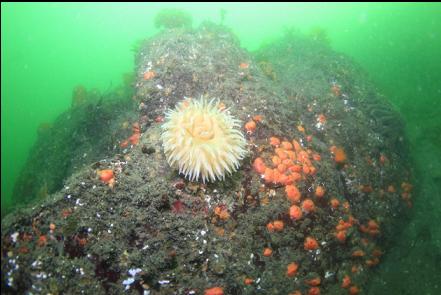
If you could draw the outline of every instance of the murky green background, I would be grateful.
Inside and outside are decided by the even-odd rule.
[[[306,33],[317,27],[325,29],[335,50],[346,53],[365,68],[387,99],[391,101],[406,121],[407,134],[410,140],[420,195],[415,197],[415,219],[422,219],[427,215],[424,210],[441,211],[441,3],[335,4],[263,4],[225,4],[221,3],[209,4],[154,4],[150,3],[126,4],[7,4],[1,3],[1,207],[10,204],[13,185],[37,136],[37,128],[41,123],[50,122],[59,114],[70,107],[72,90],[79,83],[90,89],[108,90],[122,84],[122,74],[132,71],[134,64],[133,47],[138,40],[154,35],[157,31],[153,22],[154,16],[163,8],[183,8],[192,15],[194,27],[205,19],[220,23],[222,10],[226,11],[224,24],[232,28],[241,41],[242,46],[250,50],[258,49],[261,44],[282,35],[284,28],[293,26]],[[441,245],[440,234],[437,239]]]

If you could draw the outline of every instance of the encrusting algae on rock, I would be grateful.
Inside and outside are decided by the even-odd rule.
[[[8,287],[7,293],[21,294],[42,286],[41,293],[74,293],[82,288],[96,294],[118,293],[193,294],[219,295],[224,294],[355,294],[363,291],[370,269],[379,264],[381,255],[387,251],[382,244],[391,230],[391,216],[412,199],[412,185],[397,157],[382,141],[367,142],[371,129],[354,121],[344,110],[359,107],[353,97],[354,88],[344,85],[338,99],[327,92],[316,97],[307,92],[294,96],[269,83],[254,62],[254,58],[248,57],[221,28],[205,26],[193,32],[171,30],[143,45],[138,58],[135,102],[140,115],[137,120],[127,115],[119,120],[126,126],[114,137],[123,138],[116,156],[95,163],[69,179],[51,202],[37,208],[30,214],[18,214],[2,228],[2,285],[13,279],[17,284]],[[223,102],[198,97],[202,92],[209,97],[224,97]],[[44,280],[34,276],[44,271],[48,279]],[[51,289],[54,281],[62,284],[57,291]],[[237,170],[234,176],[224,182],[220,180]],[[183,173],[181,178],[165,161]],[[365,119],[361,108],[356,118]],[[286,82],[302,75],[289,75]],[[43,264],[33,268],[34,261]],[[238,68],[238,61],[246,61]],[[227,109],[233,105],[232,115]]]

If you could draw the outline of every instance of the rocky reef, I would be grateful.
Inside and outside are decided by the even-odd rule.
[[[242,49],[237,38],[225,27],[203,22],[196,30],[181,26],[168,28],[142,43],[136,56],[133,103],[122,115],[93,120],[97,126],[120,126],[113,120],[130,121],[125,133],[115,133],[111,148],[98,159],[94,157],[90,163],[72,171],[57,191],[29,207],[18,210],[2,219],[2,289],[3,293],[100,294],[363,294],[371,272],[381,261],[381,256],[389,247],[393,233],[399,231],[397,220],[405,218],[412,204],[412,186],[405,138],[402,133],[400,119],[370,82],[367,76],[346,56],[336,53],[319,39],[291,33],[254,53]],[[188,181],[168,164],[160,141],[165,112],[186,98],[196,98],[202,96],[218,98],[233,117],[240,119],[247,144],[247,155],[238,170],[224,180],[206,184]],[[77,159],[69,155],[63,161]]]

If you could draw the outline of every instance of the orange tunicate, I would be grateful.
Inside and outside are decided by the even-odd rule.
[[[78,244],[80,247],[84,247],[87,243],[87,239],[85,238],[78,238],[77,236],[77,240],[76,238]]]
[[[277,168],[280,173],[284,173],[287,169],[286,165],[284,164],[279,164],[277,167]]]
[[[271,248],[265,248],[263,252],[263,254],[266,258],[267,257],[271,256],[273,251],[272,250]]]
[[[245,278],[244,283],[246,285],[250,285],[255,281],[253,279],[249,278]]]
[[[255,115],[254,117],[253,115],[253,120],[257,122],[261,122],[263,120],[263,116],[261,115]]]
[[[29,253],[29,249],[25,246],[21,246],[18,250],[18,253],[22,254],[26,254]]]
[[[136,122],[132,124],[132,129],[133,133],[140,133],[140,126],[138,122]]]
[[[349,290],[349,294],[351,295],[355,295],[359,293],[359,291],[360,291],[358,287],[354,285],[355,286],[351,286]]]
[[[331,87],[331,92],[336,96],[340,96],[341,92],[341,86],[337,84],[333,84]]]
[[[281,160],[278,156],[274,156],[272,157],[272,161],[274,165],[275,166],[276,166],[280,164],[281,164],[282,161]]]
[[[302,133],[305,133],[305,129],[302,125],[298,125],[297,128],[298,131]]]
[[[374,249],[372,253],[373,256],[375,257],[379,257],[383,255],[383,253],[380,249],[376,248],[378,249]]]
[[[387,191],[391,193],[395,193],[396,191],[395,187],[393,185],[389,185],[387,189]]]
[[[295,165],[290,166],[289,169],[291,172],[301,172],[302,170],[302,166],[300,165],[293,164]]]
[[[288,277],[292,277],[296,275],[298,268],[298,264],[294,262],[289,264],[288,263],[286,274]]]
[[[316,191],[315,189],[315,194],[318,198],[322,198],[323,197],[325,193],[325,189],[321,186],[317,186]]]
[[[313,153],[313,160],[316,161],[320,161],[321,159],[321,155],[317,153]]]
[[[371,230],[377,230],[379,229],[379,225],[378,224],[375,220],[372,219],[368,221],[368,228]]]
[[[286,150],[291,150],[293,149],[293,145],[289,142],[288,141],[284,141],[281,143],[281,147]]]
[[[251,133],[255,131],[256,127],[256,123],[252,120],[248,121],[245,125],[245,129],[249,132]]]
[[[40,235],[38,240],[37,241],[37,245],[41,247],[45,246],[47,243],[47,237],[44,235]]]
[[[343,164],[346,160],[346,155],[345,151],[341,148],[339,147],[335,147],[333,150],[334,157],[334,161],[338,164]]]
[[[128,140],[125,140],[121,142],[120,145],[121,148],[126,148],[128,146],[129,142]]]
[[[292,139],[293,146],[295,151],[298,152],[302,150],[301,146],[298,141],[294,139],[293,141]]]
[[[308,284],[310,286],[319,286],[321,282],[321,281],[320,277],[315,277],[317,278],[310,279],[305,281],[307,285]]]
[[[127,139],[129,140],[131,144],[135,145],[138,144],[140,136],[140,133],[134,133]]]
[[[291,158],[290,157],[289,152],[293,152],[291,151],[286,151],[286,154],[287,152],[289,158],[288,159],[284,159],[282,162],[282,164],[287,165],[285,166],[289,167],[293,165],[293,162]]]
[[[359,267],[355,265],[353,265],[351,269],[352,274],[353,273],[357,273],[359,271]]]
[[[288,200],[289,200],[294,203],[295,202],[299,202],[301,197],[301,196],[300,192],[296,186],[292,185],[286,185],[285,190],[285,191],[287,195]]]
[[[266,183],[270,183],[273,182],[274,178],[274,174],[272,169],[268,168],[265,169],[264,178]]]
[[[364,251],[360,250],[356,250],[352,253],[352,257],[361,257],[365,256],[365,255]]]
[[[347,275],[345,275],[342,280],[342,282],[341,287],[344,288],[348,288],[351,284],[351,278]]]
[[[280,140],[276,137],[270,137],[270,145],[276,146],[276,147],[280,145]]]
[[[253,167],[257,173],[261,174],[265,173],[266,167],[264,162],[262,158],[259,157],[255,159],[253,163]]]
[[[154,71],[148,71],[144,73],[143,76],[144,80],[149,80],[155,77],[155,75],[156,75]]]
[[[339,207],[340,203],[340,201],[338,199],[334,198],[332,198],[330,202],[331,206],[333,209],[337,209]]]
[[[282,231],[284,227],[284,222],[280,220],[276,220],[273,222],[274,226],[274,230],[277,231]]]
[[[322,123],[320,124],[325,124],[327,119],[325,115],[323,114],[319,114],[317,117],[317,122]]]
[[[295,172],[291,172],[291,174],[290,174],[293,180],[293,181],[297,181],[301,179],[302,177],[300,173]]]
[[[220,206],[218,206],[214,208],[214,212],[216,215],[220,215],[222,211],[222,207]]]
[[[248,69],[249,68],[249,64],[244,62],[240,63],[239,67],[242,69]]]
[[[376,258],[366,260],[366,265],[370,267],[377,265],[380,261],[378,257],[374,257]]]
[[[366,247],[369,245],[369,239],[365,238],[361,238],[360,240],[362,244]]]
[[[340,230],[342,231],[338,231],[335,235],[337,240],[341,241],[339,242],[344,242],[346,239],[346,230]]]
[[[52,222],[49,226],[49,228],[52,232],[53,231],[56,229],[56,225],[53,223]]]
[[[292,205],[289,210],[290,218],[296,220],[300,219],[302,216],[302,211],[300,207],[296,205]]]
[[[293,181],[291,177],[287,175],[283,174],[282,173],[279,177],[279,183],[283,184],[284,185],[289,185],[293,183]]]
[[[315,206],[314,202],[310,199],[305,199],[302,203],[302,210],[307,213],[314,212],[315,210]]]
[[[304,242],[304,249],[307,250],[314,250],[318,248],[319,246],[317,241],[312,237],[307,237]]]
[[[373,192],[373,187],[370,185],[361,185],[360,188],[361,191],[365,193],[369,193]]]
[[[268,231],[271,233],[274,232],[274,224],[271,222],[269,222],[266,226]]]
[[[343,220],[339,220],[339,222],[337,226],[336,225],[336,230],[338,231],[345,230],[351,227],[353,223],[353,221],[349,222],[350,221],[346,222]]]
[[[286,159],[288,158],[288,154],[286,153],[284,149],[280,148],[276,148],[275,151],[278,157],[282,160]]]
[[[311,287],[308,291],[308,295],[320,295],[320,288],[316,287]]]
[[[406,182],[402,182],[401,184],[401,188],[405,191],[403,192],[408,192],[408,193],[412,191],[413,187],[410,183]]]
[[[287,154],[291,164],[292,163],[294,163],[291,161],[296,161],[297,157],[295,152],[291,150],[287,150],[286,153]]]
[[[222,210],[220,214],[218,215],[221,220],[225,221],[229,219],[230,215],[227,210]]]
[[[309,174],[311,171],[309,166],[304,165],[302,168],[302,172],[305,174]]]
[[[363,225],[360,226],[360,231],[364,233],[368,233],[373,236],[379,234],[380,232],[379,226],[377,222],[374,220],[369,220],[367,226]]]
[[[100,178],[101,181],[105,183],[109,183],[112,178],[113,180],[114,176],[113,170],[109,169],[104,169],[106,170],[99,170],[97,173]]]
[[[273,169],[273,183],[280,183],[281,174],[277,169]]]
[[[223,288],[219,287],[212,287],[214,288],[207,289],[204,291],[204,295],[224,295]]]
[[[305,165],[310,166],[312,165],[311,161],[309,159],[309,155],[306,151],[302,150],[297,153],[297,157],[300,162]]]

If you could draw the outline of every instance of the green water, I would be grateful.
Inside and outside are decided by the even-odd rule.
[[[421,196],[415,200],[415,220],[426,223],[425,218],[441,215],[432,212],[441,212],[441,115],[441,3],[337,4],[239,4],[226,3],[204,4],[140,4],[1,4],[1,205],[6,207],[13,203],[11,197],[14,183],[27,158],[30,149],[37,137],[37,129],[40,124],[53,121],[59,114],[70,107],[73,87],[83,85],[89,89],[96,88],[103,91],[113,89],[122,83],[123,74],[133,70],[134,60],[133,47],[137,41],[155,35],[158,31],[154,25],[153,18],[161,9],[171,7],[184,9],[193,16],[193,27],[205,20],[220,22],[231,28],[240,40],[243,47],[251,51],[281,35],[286,27],[294,27],[306,33],[318,27],[326,30],[333,48],[350,56],[367,71],[380,90],[406,121],[406,133],[410,140],[412,156],[415,160],[415,172],[420,185]],[[434,242],[441,249],[441,233]],[[427,214],[428,210],[434,215]]]

